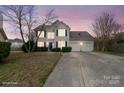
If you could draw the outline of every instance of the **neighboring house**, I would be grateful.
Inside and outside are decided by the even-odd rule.
[[[10,39],[7,41],[11,42],[11,50],[13,51],[17,51],[21,50],[23,43],[24,42],[20,39],[16,38],[17,39]]]
[[[7,39],[7,37],[3,29],[0,29],[0,41],[5,42]]]
[[[70,27],[63,22],[58,20],[56,21],[50,25],[45,25],[44,30],[45,31],[41,31],[42,29],[42,25],[39,26],[34,29],[35,30],[37,35],[39,35],[40,33],[39,39],[37,43],[37,46],[40,47],[48,47],[49,49],[58,47],[60,48],[70,46],[72,47],[72,51],[93,51],[94,47],[94,43],[93,38],[88,32],[76,32],[70,31]]]
[[[7,37],[3,29],[3,17],[0,13],[0,41],[5,42],[7,39]]]

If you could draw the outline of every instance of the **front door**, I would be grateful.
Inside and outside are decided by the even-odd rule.
[[[51,51],[52,47],[52,42],[50,42],[49,44],[49,48]]]

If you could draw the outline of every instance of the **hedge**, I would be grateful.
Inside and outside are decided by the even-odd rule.
[[[60,48],[54,48],[50,50],[53,52],[71,52],[72,48],[70,47],[62,47],[62,49]]]
[[[26,43],[22,45],[22,51],[27,52],[28,52],[25,47],[25,44],[29,50],[29,42],[30,44],[30,51],[31,51],[34,45],[34,42],[33,41],[29,41],[27,42]]]
[[[52,48],[51,51],[54,52],[61,52],[61,48]]]
[[[71,52],[72,48],[73,47],[62,47],[62,52]]]
[[[120,43],[124,43],[124,40],[120,40],[116,42],[119,44]]]
[[[44,51],[42,52],[48,51],[48,47],[38,47],[34,50],[37,51]]]
[[[115,52],[120,53],[124,53],[124,43],[120,43],[116,44],[113,44],[112,47],[112,51]]]
[[[0,42],[0,60],[1,60],[9,56],[11,47],[11,43],[9,42]]]

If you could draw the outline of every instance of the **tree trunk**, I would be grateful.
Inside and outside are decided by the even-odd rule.
[[[21,18],[19,20],[19,26],[20,32],[24,45],[24,46],[27,52],[28,51],[29,53],[27,46],[26,47],[26,42],[25,42],[22,29]]]

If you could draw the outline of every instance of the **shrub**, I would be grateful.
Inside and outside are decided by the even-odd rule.
[[[29,41],[25,43],[25,45],[23,43],[22,47],[22,51],[27,52],[28,52],[25,47],[25,46],[26,44],[26,46],[29,51],[29,42],[30,44],[30,50],[31,52],[34,45],[34,42],[33,41]]]
[[[124,43],[124,40],[120,40],[116,42],[119,44],[120,43]]]
[[[124,43],[119,43],[117,44],[113,44],[112,47],[112,51],[118,53],[124,53]]]
[[[52,48],[51,51],[54,52],[61,52],[61,48]]]
[[[1,60],[9,56],[11,47],[11,43],[7,42],[0,42],[0,60]]]
[[[43,52],[48,51],[48,47],[38,47],[34,50],[37,51],[45,51]]]
[[[71,52],[72,48],[73,47],[62,47],[62,52]]]

